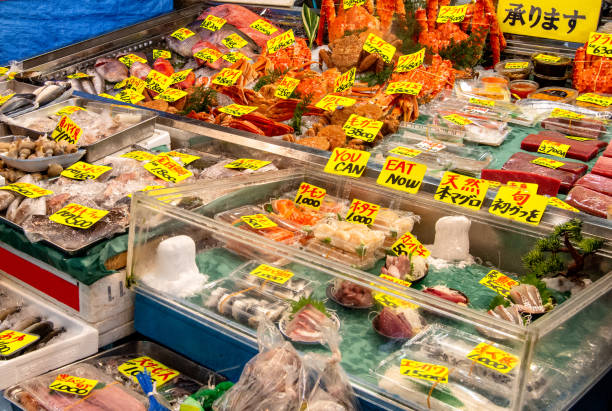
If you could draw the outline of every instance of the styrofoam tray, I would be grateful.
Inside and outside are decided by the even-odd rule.
[[[30,378],[75,361],[97,352],[98,348],[98,331],[83,322],[63,312],[59,309],[29,292],[15,283],[5,278],[0,278],[0,287],[6,290],[7,294],[16,296],[26,304],[32,307],[46,319],[52,320],[55,325],[60,325],[66,328],[66,332],[55,341],[39,349],[6,361],[0,361],[0,389],[4,389],[21,381]]]

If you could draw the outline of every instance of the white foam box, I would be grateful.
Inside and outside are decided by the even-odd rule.
[[[24,307],[28,307],[46,320],[52,321],[55,327],[62,326],[67,330],[45,346],[36,350],[5,361],[0,361],[0,391],[25,379],[31,378],[91,355],[98,351],[98,331],[84,322],[64,312],[55,306],[25,289],[16,283],[5,278],[0,278],[0,289],[9,296],[14,297],[23,302]]]
[[[132,320],[115,328],[99,334],[99,340],[98,344],[100,348],[110,344],[115,342],[132,334],[135,332],[134,321]]]
[[[86,285],[78,281],[67,273],[63,272],[12,247],[0,241],[0,276],[6,276],[41,296],[57,304],[69,312],[75,314],[89,323],[98,323],[133,308],[134,302],[134,293],[127,288],[124,270],[105,277],[90,285]]]

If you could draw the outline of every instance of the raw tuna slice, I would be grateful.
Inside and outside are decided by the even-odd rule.
[[[562,137],[553,136],[547,133],[542,133],[538,134],[531,134],[525,137],[521,144],[521,149],[533,152],[537,152],[540,145],[543,140],[547,140],[569,145],[571,146],[566,155],[566,157],[583,161],[587,161],[596,156],[599,150],[605,147],[608,143],[597,140],[585,141],[578,141]]]
[[[607,216],[607,207],[612,205],[612,197],[589,189],[582,186],[575,186],[568,195],[565,201],[569,204],[585,212],[599,217],[606,218]]]
[[[612,144],[608,144],[607,148],[606,149],[603,153],[603,156],[608,157],[612,157]]]
[[[612,196],[612,178],[608,178],[600,175],[589,173],[578,180],[574,185],[579,185],[587,188],[607,195]]]
[[[593,167],[591,171],[592,173],[601,175],[612,179],[612,157],[605,157],[601,156],[597,161]]]
[[[512,155],[508,161],[503,165],[502,170],[508,170],[523,171],[557,179],[561,181],[560,192],[567,193],[571,187],[586,171],[588,167],[584,164],[568,161],[563,159],[563,165],[555,169],[531,163],[534,160],[539,157],[529,154],[520,152]]]
[[[505,184],[510,181],[513,181],[538,184],[538,194],[543,195],[556,196],[561,186],[561,182],[559,179],[529,172],[510,170],[504,170],[484,169],[481,173],[481,178],[500,182],[500,183]]]
[[[572,120],[565,118],[547,118],[541,122],[542,127],[551,130],[560,132],[568,135],[584,137],[598,139],[606,130],[606,129],[602,122],[594,119],[588,119]]]

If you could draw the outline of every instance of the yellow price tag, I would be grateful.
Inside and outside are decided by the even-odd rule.
[[[252,215],[241,216],[240,219],[251,227],[255,229],[264,229],[268,228],[277,227],[277,224],[273,221],[269,219],[266,215],[262,214],[256,214]]]
[[[447,171],[444,175],[434,195],[434,199],[447,203],[475,210],[480,210],[488,189],[488,184],[486,180],[465,176]]]
[[[380,206],[376,204],[357,199],[353,199],[351,203],[345,220],[349,222],[367,225],[373,224],[378,213],[380,209]]]
[[[165,154],[172,157],[178,158],[182,161],[184,165],[187,165],[191,163],[200,158],[199,156],[192,155],[175,151],[170,151],[166,153]]]
[[[179,83],[185,80],[192,71],[192,69],[187,69],[182,71],[174,73],[170,76],[171,80],[171,85],[174,84]]]
[[[15,331],[9,329],[4,331],[0,332],[0,355],[4,356],[8,356],[22,349],[36,341],[40,338],[38,335],[33,335]]]
[[[396,51],[396,47],[388,43],[381,38],[372,33],[370,33],[367,38],[365,44],[364,42],[363,48],[366,52],[379,55],[385,63],[390,63]]]
[[[0,96],[0,105],[2,105],[12,97],[16,94],[14,93],[12,93],[5,96]]]
[[[247,45],[248,43],[247,41],[237,34],[233,33],[228,36],[222,40],[222,42],[226,47],[231,49],[234,48],[241,48]]]
[[[343,8],[346,9],[344,10],[349,9],[357,5],[364,5],[366,0],[343,0]]]
[[[496,270],[492,270],[486,275],[478,282],[483,285],[501,295],[505,297],[509,297],[509,291],[515,286],[519,285],[519,282],[518,282]]]
[[[505,374],[512,370],[519,362],[519,358],[511,354],[505,352],[491,345],[484,343],[480,343],[469,353],[468,353],[466,357],[489,368]]]
[[[186,96],[188,93],[185,91],[172,88],[167,88],[164,92],[154,97],[154,99],[161,99],[171,103],[176,101]]]
[[[146,86],[146,81],[143,80],[139,78],[132,76],[130,76],[125,80],[123,86],[127,89],[132,90],[136,93],[138,94],[142,94]]]
[[[587,141],[594,140],[594,138],[582,137],[566,135],[565,137],[569,139],[575,140],[578,141]]]
[[[537,60],[544,62],[557,62],[562,58],[555,56],[543,54],[539,54],[535,56],[534,59]]]
[[[295,275],[290,271],[281,269],[264,264],[261,264],[250,272],[250,276],[251,275],[280,284],[286,283],[286,282]]]
[[[447,115],[443,116],[443,118],[454,123],[462,126],[471,124],[473,122],[472,121],[462,116],[455,114],[449,114],[451,115]]]
[[[118,59],[120,61],[124,64],[129,68],[133,63],[137,61],[143,63],[147,63],[147,60],[137,55],[133,54],[129,54],[124,56],[123,56]]]
[[[82,110],[85,111],[85,109],[77,106],[66,106],[55,112],[55,115],[61,116],[65,115],[69,116],[69,115],[74,113],[74,112]]]
[[[505,64],[504,67],[506,69],[524,69],[528,67],[529,66],[529,62],[525,62],[510,62]]]
[[[342,92],[349,89],[353,86],[355,79],[356,69],[354,66],[353,68],[344,73],[336,78],[334,88],[334,92]]]
[[[394,283],[400,285],[407,287],[410,287],[412,283],[408,281],[402,280],[398,278],[388,275],[384,274],[380,274],[379,277],[386,280]]]
[[[537,194],[538,190],[538,184],[533,183],[517,182],[513,181],[509,181],[505,184],[509,187],[513,187],[518,188],[529,193],[536,194]]]
[[[427,168],[425,165],[416,163],[400,158],[390,156],[386,158],[384,166],[377,179],[377,184],[397,190],[413,194],[417,193],[422,183]]]
[[[166,154],[160,154],[143,166],[145,169],[154,175],[168,182],[174,183],[178,183],[193,175],[193,173],[182,166]]]
[[[92,208],[74,203],[70,203],[49,217],[49,220],[53,221],[53,222],[68,226],[81,229],[88,229],[109,213],[109,211]]]
[[[470,104],[473,104],[486,107],[494,107],[495,105],[495,101],[491,100],[482,99],[476,98],[470,98],[469,101]]]
[[[49,388],[55,391],[71,394],[75,394],[81,396],[88,395],[99,382],[96,380],[88,379],[80,377],[71,376],[67,374],[59,374],[53,383],[49,385]]]
[[[577,119],[581,119],[585,117],[585,115],[580,114],[570,111],[558,108],[554,108],[552,112],[550,116],[550,117],[555,118],[560,118]]]
[[[579,96],[576,100],[593,104],[605,107],[612,105],[612,97],[608,97],[599,95],[594,93],[586,93]]]
[[[302,182],[299,187],[296,196],[294,200],[295,204],[311,208],[317,210],[319,210],[322,204],[323,199],[326,194],[326,190],[322,188],[315,186],[305,182]]]
[[[143,161],[149,161],[155,158],[157,156],[156,155],[143,151],[133,151],[122,154],[120,157],[129,158],[142,162]]]
[[[574,212],[580,212],[580,210],[570,205],[556,197],[550,197],[548,203],[549,205]]]
[[[212,83],[223,86],[230,86],[235,84],[242,74],[241,70],[232,69],[228,68],[224,68],[213,78]]]
[[[132,104],[135,104],[144,99],[145,97],[141,94],[136,93],[134,90],[130,89],[126,89],[119,92],[115,97],[109,96],[112,98],[119,101]]]
[[[397,256],[405,255],[406,256],[413,254],[417,255],[421,257],[426,258],[431,254],[429,250],[424,247],[418,240],[418,239],[409,232],[405,232],[395,243],[392,244],[391,249]]]
[[[542,141],[537,151],[539,153],[551,155],[559,157],[564,158],[571,147],[572,146],[568,144],[564,144],[553,141],[546,140],[542,140]]]
[[[145,192],[159,189],[167,187],[160,185],[148,185],[150,186],[146,186],[142,189],[141,190],[137,190],[137,192]],[[126,196],[130,198],[132,197],[132,194],[131,193]],[[162,201],[164,201],[163,199]],[[161,198],[160,199],[161,201]]]
[[[78,125],[67,116],[63,115],[56,126],[51,135],[51,139],[59,142],[63,140],[71,144],[77,144],[77,143],[82,135],[83,131]]]
[[[404,376],[443,383],[448,383],[448,379],[449,371],[447,367],[435,364],[425,363],[407,359],[401,359],[400,374]]]
[[[396,72],[408,72],[420,67],[423,63],[425,57],[425,53],[426,49],[422,47],[422,49],[414,53],[400,56],[396,68],[393,70]]]
[[[414,309],[418,308],[418,305],[412,303],[390,295],[378,292],[373,295],[375,300],[380,304],[389,308],[406,307]],[[380,286],[381,289],[390,290],[386,287]],[[373,282],[369,284],[374,285]]]
[[[285,75],[276,89],[275,96],[279,98],[286,99],[290,97],[293,92],[300,82],[300,80]]]
[[[249,27],[254,29],[264,34],[269,35],[270,35],[274,33],[279,30],[271,24],[266,21],[262,19],[258,19],[249,26]]]
[[[234,63],[238,61],[243,60],[251,61],[253,60],[242,53],[238,51],[234,51],[236,52],[233,52],[222,55],[222,58],[227,61],[231,63]]]
[[[383,125],[384,122],[370,119],[352,113],[343,126],[343,128],[348,138],[357,138],[371,143],[375,139]]]
[[[200,26],[201,27],[214,32],[214,31],[218,31],[227,21],[225,19],[212,15],[208,15],[202,22]]]
[[[37,198],[48,195],[53,194],[53,191],[42,188],[33,184],[22,182],[16,182],[0,187],[0,190],[7,190],[15,192],[29,198]]]
[[[78,180],[96,179],[113,168],[109,166],[99,165],[95,165],[80,161],[75,163],[61,172],[61,176],[73,179]]]
[[[171,52],[166,50],[160,49],[154,49],[152,53],[153,59],[163,58],[166,59],[170,59],[171,57]]]
[[[565,163],[558,161],[550,159],[539,157],[531,161],[531,163],[542,166],[554,169],[556,169],[564,165]]]
[[[462,22],[465,17],[468,4],[457,6],[441,6],[436,20],[437,23],[454,22],[452,23]]]
[[[346,107],[354,105],[356,102],[356,100],[348,97],[338,96],[329,94],[325,96],[319,101],[315,105],[316,107],[327,111],[335,111],[339,107]]]
[[[151,90],[160,94],[164,92],[171,84],[171,78],[155,70],[151,70],[147,76],[145,80],[146,86],[147,89]]]
[[[183,27],[178,29],[171,34],[171,36],[181,41],[183,41],[188,38],[196,34],[195,33],[195,32]]]
[[[261,160],[253,159],[241,158],[233,161],[225,165],[224,168],[237,169],[246,169],[257,170],[271,163],[270,161]]]
[[[86,73],[78,72],[67,76],[68,79],[79,79],[92,77]]]
[[[210,48],[206,48],[206,49],[198,51],[199,52],[194,53],[194,57],[207,62],[209,63],[213,63],[220,58],[223,54],[219,51],[215,49]]]
[[[256,110],[258,108],[255,106],[247,106],[235,104],[230,104],[230,105],[219,108],[219,111],[236,117],[240,117],[251,112]]]
[[[0,76],[1,76],[7,73],[9,69],[8,67],[0,67]]]
[[[170,368],[159,362],[147,356],[143,356],[128,361],[117,367],[118,371],[127,377],[138,383],[136,375],[144,371],[145,367],[150,372],[152,380],[156,382],[156,387],[158,388],[164,384],[180,375],[180,372]]]
[[[388,152],[390,153],[399,155],[412,158],[417,156],[423,152],[420,150],[405,147],[401,146],[398,146]]]
[[[422,88],[422,84],[413,82],[403,81],[397,81],[389,83],[385,91],[386,94],[401,94],[418,95]]]
[[[363,151],[345,148],[336,147],[332,152],[328,161],[323,171],[328,173],[347,176],[357,178],[362,175],[366,168],[370,153]]]
[[[547,197],[528,192],[514,187],[500,187],[494,200],[489,209],[491,214],[516,221],[533,225],[538,225],[544,213],[548,201]]]
[[[590,55],[600,56],[609,58],[612,57],[612,35],[608,33],[591,32],[589,36],[587,48],[586,53]]]
[[[286,31],[279,35],[267,41],[267,49],[269,54],[273,54],[280,50],[291,46],[295,41],[294,34],[292,28],[291,30]]]

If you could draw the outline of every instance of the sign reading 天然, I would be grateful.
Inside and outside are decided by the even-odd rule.
[[[601,0],[587,0],[579,2],[568,0],[499,0],[497,10],[498,21],[503,32],[572,42],[585,43],[588,39],[590,32],[596,31],[602,4]]]

